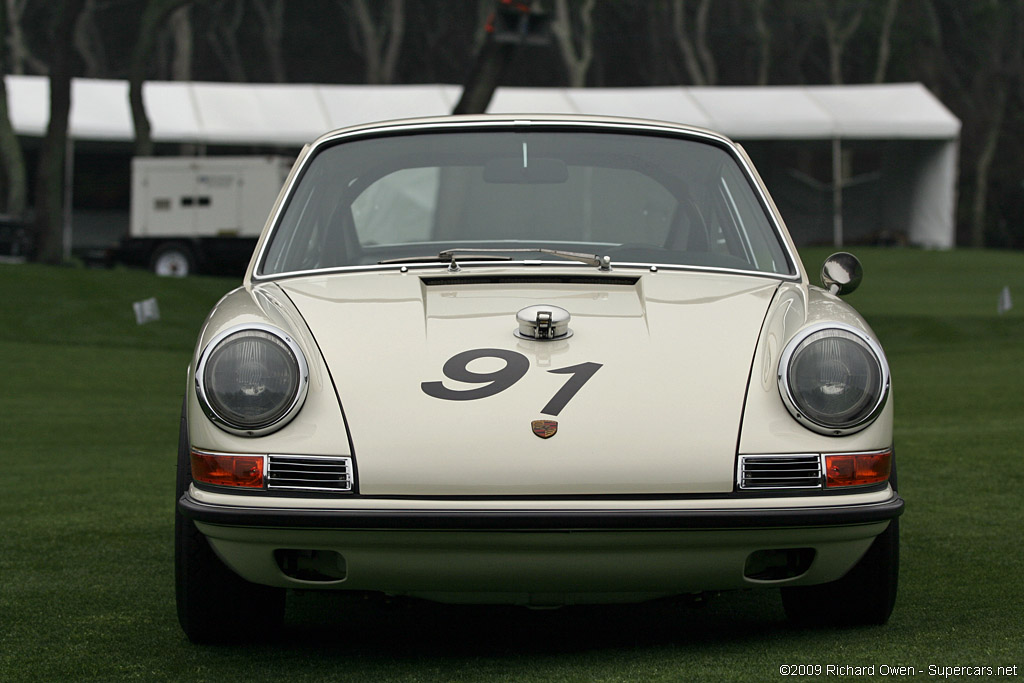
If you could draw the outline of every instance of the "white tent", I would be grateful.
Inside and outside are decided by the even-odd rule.
[[[755,143],[828,141],[832,170],[831,182],[811,193],[777,172],[778,182],[767,181],[778,204],[798,209],[783,212],[796,239],[801,243],[876,239],[883,234],[901,234],[908,243],[933,248],[954,247],[960,121],[920,83],[900,84],[835,86],[693,87],[602,89],[499,89],[488,110],[495,113],[533,111],[633,116],[685,123],[713,129],[744,143],[756,158]],[[869,184],[848,190],[854,179],[843,177],[843,144],[868,142],[886,151]],[[756,160],[762,173],[769,170],[762,159]]]
[[[832,200],[824,217],[819,210],[797,234],[803,233],[806,241],[831,237],[842,240],[843,216],[858,210],[856,203],[843,208],[844,188],[850,179],[842,177],[841,151],[846,144],[869,140],[889,147],[877,176],[878,193],[867,202],[873,207],[872,221],[904,233],[911,244],[948,249],[954,245],[959,121],[920,83],[840,86],[686,87],[562,89],[499,88],[488,110],[493,113],[545,113],[596,114],[652,118],[715,129],[752,147],[764,141],[826,141],[831,145],[834,173],[827,187],[818,189]],[[147,82],[143,90],[154,141],[218,145],[300,146],[328,130],[376,120],[448,114],[462,92],[458,86],[440,85],[369,86],[296,84],[235,84],[192,82]],[[71,136],[73,140],[130,141],[134,138],[126,81],[75,79],[72,87]],[[6,76],[10,116],[18,135],[43,136],[48,119],[48,83],[43,76]],[[768,183],[777,199],[785,200],[787,190]]]

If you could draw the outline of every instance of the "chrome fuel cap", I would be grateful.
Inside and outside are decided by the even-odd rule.
[[[545,341],[550,340],[566,339],[573,334],[568,325],[571,317],[568,311],[561,307],[545,304],[538,304],[521,309],[516,315],[518,327],[513,334],[522,339]]]

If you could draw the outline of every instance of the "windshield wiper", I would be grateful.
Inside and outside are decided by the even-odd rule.
[[[425,256],[413,256],[388,259],[377,261],[378,265],[392,264],[412,263],[434,261],[450,261],[452,257],[446,252],[441,252],[441,254]],[[513,259],[509,256],[496,256],[481,254],[474,254],[470,253],[461,258],[465,261],[492,261],[497,260],[508,261]],[[489,250],[469,250],[473,252]]]
[[[454,248],[442,251],[438,255],[439,261],[450,257],[449,271],[454,272],[460,270],[455,259],[455,254],[461,252],[469,252],[461,259],[466,260],[478,254],[487,253],[542,253],[580,262],[597,267],[601,271],[611,271],[611,260],[609,256],[604,256],[546,248],[500,248],[494,249]]]

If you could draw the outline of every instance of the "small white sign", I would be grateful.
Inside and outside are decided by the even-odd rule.
[[[1000,315],[1005,313],[1012,309],[1013,305],[1009,286],[1004,286],[1000,294],[997,307],[997,310]]]
[[[150,298],[145,300],[134,302],[133,307],[137,323],[140,325],[161,319],[158,304],[156,298]]]

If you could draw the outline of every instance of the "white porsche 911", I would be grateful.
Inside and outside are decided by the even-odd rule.
[[[895,603],[898,569],[898,519],[904,504],[896,490],[889,369],[882,349],[864,318],[836,297],[860,283],[860,264],[849,254],[836,254],[822,268],[824,289],[811,285],[775,205],[742,149],[718,134],[671,124],[606,118],[489,116],[409,120],[350,128],[323,136],[303,150],[270,216],[241,287],[225,295],[206,319],[190,366],[179,447],[176,519],[176,592],[180,624],[194,642],[229,640],[270,632],[283,621],[286,588],[367,591],[444,601],[545,606],[623,601],[742,588],[781,588],[786,613],[797,622],[884,623]]]

